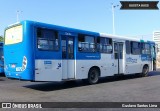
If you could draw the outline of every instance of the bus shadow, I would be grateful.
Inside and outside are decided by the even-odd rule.
[[[6,80],[0,79],[0,81],[4,81]]]
[[[81,80],[76,80],[76,81],[60,82],[50,82],[37,84],[22,86],[24,87],[36,90],[43,91],[52,91],[61,90],[73,88],[80,87],[89,86],[89,85],[85,83]],[[124,76],[112,76],[108,77],[100,78],[99,82],[96,84],[101,84],[111,82],[126,80],[132,79],[139,78],[139,76],[131,75],[126,75]]]
[[[0,81],[6,81],[4,80],[5,74],[4,73],[0,73]]]
[[[35,83],[37,84],[22,86],[24,87],[36,90],[43,91],[53,91],[66,89],[80,87],[89,86],[89,85],[85,83],[81,80],[76,80],[76,81],[60,82],[48,82],[46,83],[42,82],[39,84]],[[106,83],[119,81],[133,79],[140,78],[140,76],[136,75],[125,75],[121,76],[112,76],[100,78],[99,82],[96,84],[101,84]],[[154,71],[150,72],[148,76],[156,76],[160,75],[160,71]]]
[[[5,77],[5,74],[4,73],[0,73],[0,77]]]
[[[43,91],[53,91],[67,89],[77,87],[85,86],[85,84],[82,84],[84,83],[79,80],[75,81],[63,82],[51,82],[36,84],[32,85],[22,86],[24,87],[36,90]]]
[[[148,76],[155,76],[160,75],[160,71],[153,71],[149,73]]]

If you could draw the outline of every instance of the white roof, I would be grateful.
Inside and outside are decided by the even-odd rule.
[[[105,37],[111,38],[122,39],[127,40],[138,41],[142,40],[142,39],[130,37],[123,36],[115,35],[110,34],[100,33],[100,36]]]

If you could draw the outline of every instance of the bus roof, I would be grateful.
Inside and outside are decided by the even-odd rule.
[[[141,41],[141,39],[130,37],[122,36],[109,34],[104,33],[100,33],[100,36],[105,37],[113,38],[120,39],[130,40],[135,41]]]
[[[66,26],[61,26],[50,24],[40,22],[27,20],[26,20],[13,24],[9,25],[8,28],[11,27],[15,26],[21,23],[22,24],[26,23],[33,24],[38,27],[39,26],[46,28],[47,26],[47,28],[51,28],[51,29],[53,28],[57,30],[66,31],[66,32],[68,31],[74,33],[91,35],[95,36],[99,36],[111,38],[121,39],[128,40],[136,41],[141,42],[148,42],[147,40],[143,40],[139,38],[128,37],[124,36],[115,35],[103,33],[101,33],[90,31],[83,30],[74,28],[64,27]],[[149,41],[151,44],[151,42],[154,43],[153,41]]]
[[[60,30],[65,32],[69,32],[67,31],[74,33],[80,33],[89,35],[98,36],[99,36],[99,33],[91,31],[82,30],[74,28],[64,27],[66,26],[61,26],[50,24],[39,22],[33,21],[29,21],[28,20],[20,22],[23,24],[23,23],[27,22],[31,24],[33,24],[38,27],[39,26],[43,28],[47,28],[46,27],[50,29],[55,28],[53,29]]]

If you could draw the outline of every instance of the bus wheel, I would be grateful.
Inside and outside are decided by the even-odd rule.
[[[144,77],[148,76],[149,68],[147,65],[145,65],[142,70],[142,75],[141,73],[142,77]]]
[[[100,71],[96,68],[92,68],[89,70],[88,79],[88,83],[91,84],[96,84],[97,83],[99,79]]]

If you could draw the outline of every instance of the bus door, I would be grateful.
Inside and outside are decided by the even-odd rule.
[[[75,77],[75,67],[74,52],[74,36],[62,35],[61,38],[62,56],[62,79],[74,79]]]
[[[151,66],[152,70],[154,70],[155,72],[156,68],[156,51],[155,44],[151,44]]]
[[[114,69],[116,75],[117,74],[123,74],[124,72],[124,59],[123,55],[124,57],[123,51],[124,47],[124,43],[120,42],[114,42],[114,58],[115,60],[114,65],[115,71]]]

